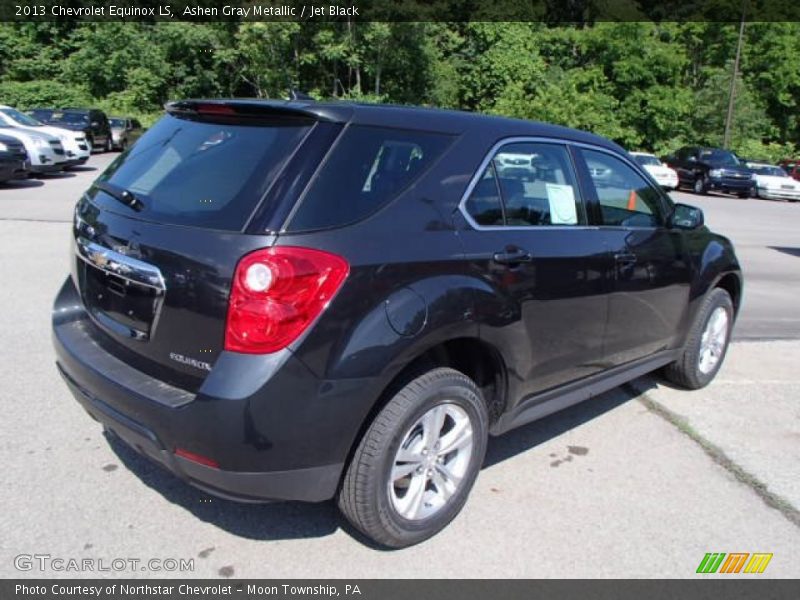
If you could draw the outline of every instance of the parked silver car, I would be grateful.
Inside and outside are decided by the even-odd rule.
[[[68,166],[81,165],[87,162],[91,154],[91,150],[83,133],[81,132],[45,124],[40,121],[9,106],[0,105],[0,124],[54,136],[60,140],[64,149]]]
[[[0,133],[14,138],[22,142],[29,157],[31,165],[30,170],[32,174],[52,173],[63,170],[68,164],[64,148],[59,139],[49,134],[36,132],[30,130],[7,126],[0,123]]]
[[[112,135],[112,145],[115,150],[123,151],[140,137],[144,131],[139,121],[136,119],[124,117],[109,117]]]

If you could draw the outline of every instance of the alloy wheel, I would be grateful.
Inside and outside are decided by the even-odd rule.
[[[457,492],[468,469],[473,449],[473,430],[470,418],[464,409],[454,403],[444,403],[433,407],[420,417],[405,434],[393,461],[388,484],[388,492],[392,505],[400,516],[413,521],[425,519],[439,512]]]
[[[724,354],[728,336],[730,319],[727,311],[723,306],[718,306],[711,314],[707,322],[701,338],[700,349],[698,359],[698,368],[700,372],[706,375],[714,370]]]

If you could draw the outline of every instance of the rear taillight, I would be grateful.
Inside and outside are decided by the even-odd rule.
[[[297,338],[318,316],[340,288],[349,271],[349,265],[343,258],[323,251],[296,247],[273,247],[252,252],[241,259],[236,268],[230,295],[224,345],[226,351],[257,354],[274,352],[284,348]]]
[[[222,104],[207,103],[203,103],[196,105],[197,114],[220,115],[235,115],[236,111],[230,106]]]

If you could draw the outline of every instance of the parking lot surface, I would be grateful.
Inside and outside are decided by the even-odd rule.
[[[0,351],[0,378],[4,415],[0,423],[1,499],[0,577],[180,576],[213,577],[448,577],[691,577],[706,552],[766,552],[774,555],[763,577],[799,577],[800,505],[800,321],[795,306],[800,284],[800,204],[673,193],[675,199],[703,207],[710,227],[734,239],[746,278],[744,306],[727,361],[714,384],[695,393],[675,390],[656,377],[645,377],[593,400],[491,441],[485,466],[465,510],[450,527],[428,542],[400,551],[382,551],[368,545],[340,519],[333,504],[240,505],[210,497],[183,484],[116,443],[110,443],[68,393],[55,371],[49,336],[49,305],[67,273],[69,224],[75,200],[114,155],[96,155],[86,169],[63,176],[0,187],[0,245],[2,249],[0,319],[4,343]],[[95,572],[16,570],[13,559],[21,554],[47,554],[54,558],[89,558],[109,566],[114,559],[195,559],[193,572],[133,570]]]

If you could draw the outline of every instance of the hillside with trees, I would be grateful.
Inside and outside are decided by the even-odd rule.
[[[428,23],[342,22],[331,23],[263,22],[181,23],[7,23],[0,25],[0,102],[26,109],[37,106],[98,105],[110,113],[138,116],[148,124],[157,118],[166,100],[189,97],[286,97],[288,89],[299,89],[319,99],[336,98],[449,107],[554,122],[609,136],[629,149],[644,149],[664,153],[686,143],[721,145],[739,25],[701,22],[673,23],[628,22],[570,26],[520,22]],[[800,23],[747,23],[736,92],[732,147],[742,155],[776,159],[796,152],[800,141]]]

